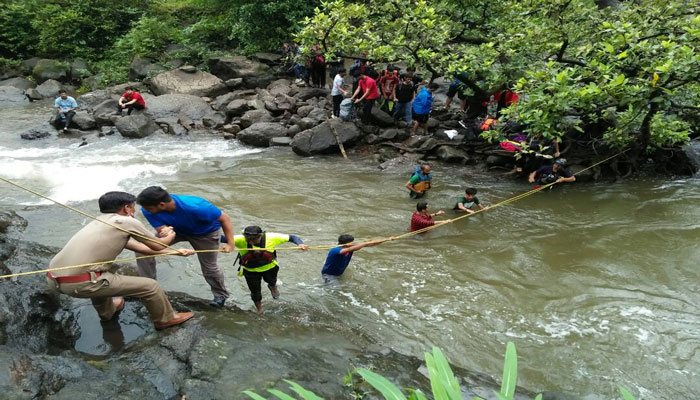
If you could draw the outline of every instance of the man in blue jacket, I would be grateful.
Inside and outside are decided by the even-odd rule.
[[[418,130],[419,124],[423,129],[424,135],[428,135],[428,125],[427,125],[431,108],[434,98],[432,94],[439,86],[436,82],[431,82],[427,88],[423,88],[416,96],[413,101],[412,115],[413,123],[413,134],[416,135]]]
[[[142,206],[142,213],[148,221],[156,230],[162,241],[167,244],[188,241],[195,250],[218,250],[222,230],[226,237],[234,237],[231,219],[227,214],[206,200],[197,196],[171,195],[163,188],[156,186],[152,186],[145,189],[138,195],[136,202]],[[210,287],[214,297],[210,304],[215,307],[221,308],[229,295],[224,284],[224,276],[217,263],[218,251],[197,253],[203,275]],[[156,258],[138,259],[137,264],[141,276],[156,279]],[[233,248],[233,244],[227,243],[220,248],[224,252],[230,252]],[[168,236],[171,231],[175,232],[174,236]]]

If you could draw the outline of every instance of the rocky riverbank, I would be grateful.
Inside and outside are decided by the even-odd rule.
[[[79,138],[119,134],[127,138],[141,138],[156,134],[183,135],[220,135],[255,147],[288,146],[299,156],[339,153],[339,144],[366,154],[372,154],[380,167],[420,159],[467,165],[498,171],[509,171],[517,164],[513,153],[504,151],[496,144],[486,142],[458,123],[461,116],[442,107],[445,88],[439,89],[429,122],[430,136],[412,136],[409,127],[375,107],[367,124],[329,119],[331,112],[330,91],[324,88],[311,88],[293,83],[288,77],[278,55],[261,53],[252,58],[241,57],[213,58],[208,61],[207,72],[189,64],[168,70],[145,59],[133,59],[130,78],[143,80],[89,92],[77,97],[80,109],[73,120],[73,127],[66,132],[58,132],[49,122],[27,129],[21,137],[30,140],[59,136]],[[604,167],[596,168],[578,176],[579,182],[604,177],[625,177],[638,170],[677,175],[692,175],[700,169],[700,143],[696,139],[684,148],[659,150],[640,165],[639,161],[620,156]],[[73,73],[67,70],[56,72],[47,67],[53,64],[43,60],[34,60],[33,79],[42,83],[37,87],[33,81],[17,76],[0,81],[0,103],[9,106],[26,104],[29,100],[52,99]],[[562,155],[568,159],[572,171],[576,172],[615,153],[612,149],[601,148],[599,152],[592,152],[589,147],[575,140],[562,143]],[[148,107],[142,112],[136,111],[130,116],[116,117],[117,101],[127,86],[135,86],[144,96]],[[456,136],[448,135],[446,131],[457,132]],[[72,70],[82,71],[77,64]]]

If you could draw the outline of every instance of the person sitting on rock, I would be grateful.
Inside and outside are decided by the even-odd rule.
[[[142,110],[144,109],[146,105],[144,100],[140,93],[136,92],[134,87],[127,87],[125,92],[118,101],[118,107],[116,115],[122,116],[122,109],[127,109],[127,115],[130,115],[133,109]]]
[[[107,192],[99,198],[98,203],[102,215],[85,226],[72,237],[65,246],[49,263],[49,268],[58,268],[114,260],[125,248],[144,254],[152,255],[173,253],[182,256],[193,255],[194,251],[187,249],[176,249],[179,254],[165,248],[164,242],[173,237],[165,238],[163,242],[156,238],[140,221],[132,217],[135,210],[135,196],[124,192]],[[47,272],[47,279],[49,286],[72,297],[81,298],[90,298],[102,322],[112,320],[123,308],[125,304],[124,296],[140,298],[148,311],[156,329],[162,329],[183,323],[193,316],[194,312],[174,312],[171,303],[157,282],[153,279],[116,274],[109,271],[111,263],[92,265]]]
[[[436,213],[430,214],[428,208],[429,210],[428,202],[418,202],[416,208],[418,210],[414,212],[410,224],[410,231],[412,232],[438,224],[442,224],[450,222],[452,220],[436,221],[431,218],[446,213],[442,210],[437,211]]]
[[[232,241],[238,250],[241,270],[239,271],[245,278],[251,294],[251,298],[258,312],[263,312],[262,304],[261,281],[264,280],[267,284],[273,298],[278,299],[280,294],[277,285],[277,277],[279,270],[279,266],[274,248],[282,243],[291,242],[303,250],[309,249],[298,236],[268,232],[264,232],[259,226],[249,226],[244,229],[243,235],[235,235]]]
[[[59,90],[59,97],[55,99],[54,105],[57,110],[57,115],[54,124],[59,127],[62,122],[63,126],[62,130],[65,131],[64,132],[68,130],[71,120],[76,113],[75,111],[78,107],[76,100],[72,97],[67,95],[66,90]]]
[[[471,214],[476,212],[470,209],[475,206],[480,210],[486,209],[482,204],[481,205],[479,200],[476,196],[478,190],[474,188],[467,188],[464,195],[458,200],[453,209],[456,211],[463,211]]]
[[[414,199],[422,197],[431,187],[432,176],[430,164],[424,163],[415,168],[411,177],[405,186],[410,191],[409,196]]]
[[[535,188],[555,182],[557,183],[566,182],[573,182],[577,179],[566,168],[566,160],[562,158],[557,158],[552,165],[545,165],[530,174],[528,179],[530,183],[536,183]]]

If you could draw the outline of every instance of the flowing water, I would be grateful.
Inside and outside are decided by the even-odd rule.
[[[631,180],[620,183],[575,184],[538,194],[423,235],[358,251],[344,277],[331,284],[322,284],[319,277],[325,251],[279,251],[282,302],[321,309],[377,337],[385,345],[403,353],[419,357],[432,346],[440,346],[454,365],[499,376],[506,341],[514,341],[519,352],[519,384],[535,391],[551,390],[602,398],[614,398],[619,383],[646,399],[692,399],[700,393],[700,245],[700,182],[696,179],[666,180],[660,178]],[[310,245],[332,244],[340,233],[351,233],[361,240],[404,233],[415,205],[403,188],[410,169],[380,172],[369,157],[351,153],[351,162],[336,156],[299,158],[288,149],[251,149],[234,142],[210,137],[154,137],[142,140],[125,140],[117,136],[90,139],[90,145],[79,148],[77,139],[19,140],[18,132],[48,117],[48,105],[0,111],[0,170],[3,176],[95,215],[97,197],[109,189],[136,192],[149,185],[163,185],[173,193],[199,195],[215,203],[232,217],[237,232],[254,223],[269,231],[298,234]],[[29,221],[26,238],[48,245],[61,246],[88,220],[81,216],[5,184],[0,184],[0,208],[16,210]],[[481,201],[492,204],[527,190],[529,186],[466,167],[434,166],[435,186],[427,198],[433,210],[450,210],[465,186],[478,187]],[[166,290],[185,291],[208,299],[210,295],[195,258],[160,258],[158,278]],[[235,255],[221,255],[233,304],[252,310],[244,280],[230,267]],[[263,305],[272,311],[281,306],[264,293]],[[294,331],[280,331],[293,339]]]

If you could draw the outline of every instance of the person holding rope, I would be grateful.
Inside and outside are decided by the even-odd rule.
[[[531,183],[535,183],[534,189],[535,188],[555,182],[559,183],[564,182],[573,182],[577,179],[566,168],[566,160],[562,158],[557,158],[552,165],[545,165],[534,171],[529,175],[528,180]]]
[[[417,199],[425,195],[426,191],[430,189],[432,180],[431,167],[428,163],[423,163],[415,168],[409,180],[404,186],[409,190],[409,197],[413,199]]]
[[[102,215],[85,226],[72,237],[61,251],[50,261],[49,268],[56,268],[114,260],[124,248],[148,255],[167,254],[173,253],[139,221],[132,216],[135,210],[135,196],[124,192],[108,192],[99,198],[98,203]],[[46,274],[49,286],[69,296],[79,298],[90,298],[94,307],[102,321],[112,320],[124,308],[125,302],[123,296],[140,298],[147,309],[156,329],[162,329],[183,323],[193,316],[193,312],[174,312],[172,306],[167,297],[156,281],[148,278],[120,275],[110,272],[110,263],[65,269],[58,271],[50,271]],[[194,250],[178,249],[176,255],[187,256],[194,254]]]
[[[350,263],[353,253],[362,249],[363,248],[376,246],[388,240],[394,240],[394,237],[382,240],[374,240],[369,242],[357,244],[351,244],[356,239],[351,235],[347,234],[339,235],[338,242],[338,246],[331,249],[329,251],[321,272],[323,279],[327,282],[342,275]]]
[[[297,245],[302,250],[307,250],[308,246],[297,236],[269,232],[265,232],[258,226],[249,226],[244,229],[243,235],[227,236],[227,238],[233,237],[233,241],[239,252],[240,267],[239,271],[245,278],[251,294],[251,298],[258,312],[263,312],[262,304],[261,281],[264,280],[267,284],[273,298],[278,299],[280,294],[277,285],[277,277],[279,270],[279,266],[274,248],[282,243],[291,242]]]
[[[152,186],[143,190],[136,198],[136,202],[142,206],[141,211],[150,224],[154,227],[166,244],[188,241],[195,250],[209,250],[211,251],[197,253],[198,258],[204,278],[209,285],[214,296],[210,303],[212,307],[222,308],[229,294],[225,287],[223,274],[217,263],[221,229],[226,237],[234,237],[233,229],[230,217],[224,212],[206,200],[197,196],[171,195],[163,188],[156,186]],[[150,258],[137,260],[137,265],[141,276],[156,279],[156,259]],[[222,252],[230,252],[233,248],[229,242],[220,247]],[[175,236],[170,236],[171,229],[175,232]]]
[[[432,219],[435,216],[441,215],[445,213],[442,209],[432,214],[428,211],[429,207],[427,202],[418,202],[416,207],[417,211],[414,212],[410,223],[410,231],[413,232],[438,224],[442,224],[450,222],[452,220],[436,221]]]

